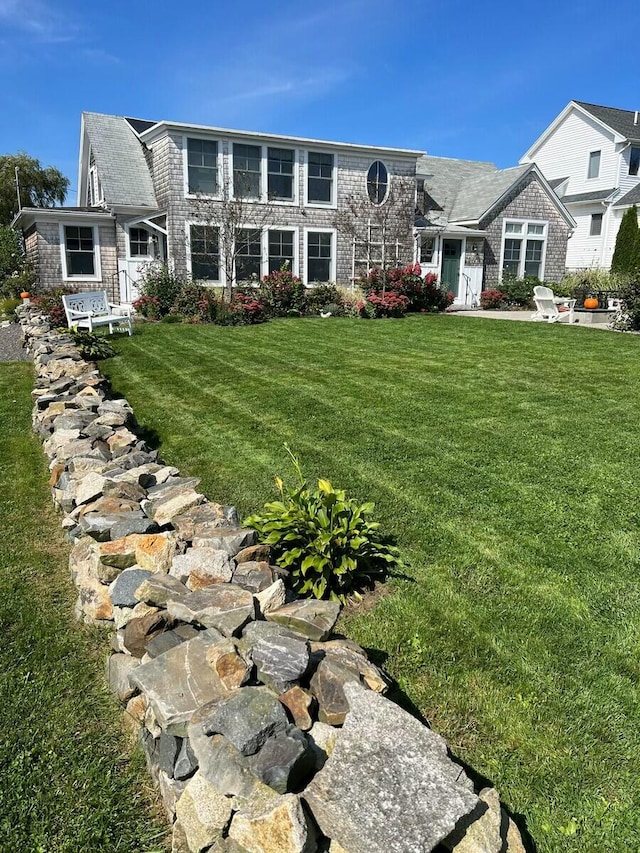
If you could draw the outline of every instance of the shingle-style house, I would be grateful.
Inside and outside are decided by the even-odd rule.
[[[362,211],[381,209],[393,199],[405,202],[407,241],[392,248],[399,263],[412,261],[415,249],[412,232],[417,151],[270,135],[162,121],[155,122],[84,112],[81,126],[77,208],[24,209],[15,220],[23,233],[42,288],[107,289],[112,298],[128,303],[137,296],[136,283],[143,269],[153,260],[167,261],[176,271],[213,284],[223,284],[227,271],[219,224],[225,206],[242,197],[245,221],[236,223],[235,275],[238,281],[262,276],[286,263],[307,283],[330,281],[349,284],[358,265],[373,262],[379,235],[372,234],[365,247],[352,235],[337,228],[337,214],[351,200],[362,199]]]
[[[560,281],[564,275],[567,240],[575,222],[535,164],[499,170],[491,163],[425,156],[418,161],[417,169],[419,214],[416,219],[419,241],[419,259],[423,273],[430,271],[439,274],[441,281],[454,293],[456,305],[477,304],[481,290],[498,286],[505,275],[521,278],[527,276],[549,281]]]
[[[620,222],[626,210],[634,204],[640,204],[640,112],[595,105],[572,100],[528,150],[520,162],[526,165],[534,160],[576,221],[576,228],[568,244],[567,267],[574,270],[595,267],[610,268]]]

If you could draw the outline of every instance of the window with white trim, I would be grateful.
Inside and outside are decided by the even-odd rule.
[[[640,167],[640,147],[633,146],[630,150],[629,170],[628,174],[631,176],[638,176],[639,171]]]
[[[330,153],[308,151],[307,157],[307,202],[315,204],[332,204],[334,196],[333,178],[334,170],[334,155]]]
[[[267,147],[267,182],[269,199],[290,201],[294,200],[294,175],[295,151],[290,149]]]
[[[544,262],[547,234],[547,223],[522,221],[505,221],[502,258],[502,277],[523,278],[535,278],[543,281],[544,269]]]
[[[261,173],[262,151],[261,146],[233,143],[233,188],[234,196],[238,198],[260,198],[262,193]]]
[[[430,237],[422,234],[420,241],[420,264],[432,264],[434,256],[435,242],[434,237]]]
[[[96,249],[93,226],[65,225],[64,230],[64,248],[66,272],[66,278],[83,278],[96,276],[96,258],[95,253]]]
[[[270,230],[268,232],[268,274],[280,270],[286,263],[289,270],[293,271],[294,263],[294,231],[288,230]]]
[[[262,253],[262,241],[260,229],[238,229],[236,233],[235,270],[237,282],[259,281],[261,273]]]
[[[594,179],[599,177],[600,166],[601,156],[601,150],[590,152],[589,157],[588,170],[587,179]]]
[[[308,231],[306,236],[307,254],[306,262],[307,282],[329,282],[331,279],[331,274],[333,263],[333,233],[329,232],[312,231]]]
[[[194,194],[199,193],[207,195],[216,195],[218,187],[218,145],[217,141],[194,138],[187,138],[188,185],[188,192]]]
[[[150,240],[150,235],[147,229],[139,227],[131,227],[129,230],[129,241],[130,257],[144,257],[149,256],[150,252],[149,242]]]
[[[602,232],[603,213],[596,213],[591,215],[590,226],[590,236],[600,236]]]
[[[215,281],[220,281],[220,264],[219,227],[204,225],[190,225],[189,235],[190,239],[190,249],[191,273],[194,280]]]

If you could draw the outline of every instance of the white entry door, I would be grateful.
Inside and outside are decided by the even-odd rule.
[[[155,231],[150,230],[140,224],[125,227],[126,237],[127,257],[119,259],[118,264],[121,303],[131,303],[140,296],[137,284],[148,267],[155,262],[163,262],[165,255],[164,242]]]

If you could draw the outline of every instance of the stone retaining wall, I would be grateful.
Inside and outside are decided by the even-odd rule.
[[[257,544],[254,530],[242,529],[235,508],[208,501],[198,490],[199,479],[182,476],[139,438],[135,416],[126,400],[110,398],[108,384],[94,364],[85,362],[67,334],[55,331],[34,308],[20,308],[20,322],[36,368],[33,423],[50,461],[52,497],[63,513],[62,525],[71,546],[70,569],[78,590],[77,617],[114,627],[105,675],[136,728],[173,829],[173,853],[377,853],[427,853],[433,849],[470,853],[519,853],[525,849],[516,826],[502,808],[495,789],[476,790],[462,768],[451,759],[444,739],[384,697],[390,681],[357,644],[332,633],[340,611],[337,603],[296,600],[288,588],[286,572],[270,563],[268,546]]]

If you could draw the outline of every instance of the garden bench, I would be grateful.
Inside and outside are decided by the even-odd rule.
[[[106,291],[94,291],[65,295],[62,298],[69,328],[86,329],[91,333],[96,327],[108,325],[110,334],[112,334],[114,327],[124,326],[128,331],[129,335],[132,335],[132,329],[131,310],[129,306],[123,306],[108,302]]]

